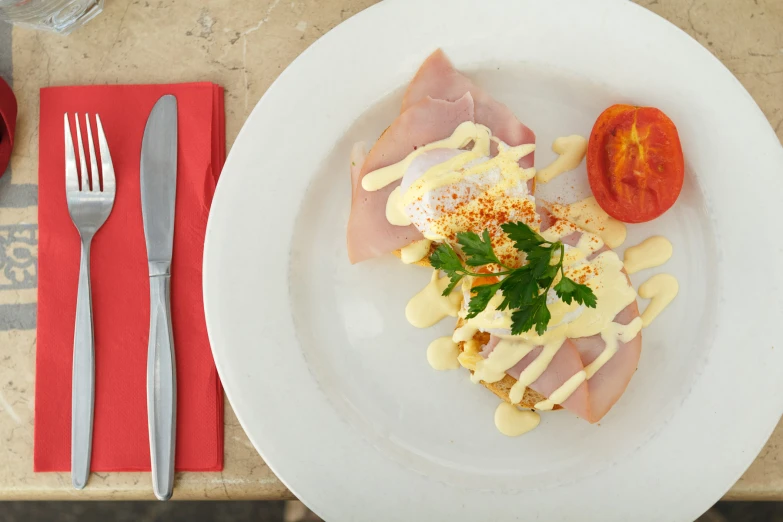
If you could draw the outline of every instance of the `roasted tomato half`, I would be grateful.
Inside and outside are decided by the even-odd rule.
[[[612,217],[626,223],[637,223],[649,221],[661,215],[672,206],[680,194],[684,177],[684,164],[682,151],[677,130],[670,118],[657,108],[626,105],[612,105],[601,114],[594,125],[589,139],[587,155],[587,169],[590,186],[599,205]]]

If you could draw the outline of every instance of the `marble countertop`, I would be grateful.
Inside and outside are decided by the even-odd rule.
[[[371,5],[375,0],[213,0],[209,2],[185,2],[174,0],[107,0],[105,12],[68,37],[5,26],[0,27],[0,75],[11,80],[19,102],[17,140],[10,171],[0,178],[0,248],[10,248],[9,234],[22,230],[37,238],[38,88],[53,85],[135,83],[165,83],[207,80],[225,86],[227,139],[230,146],[253,106],[279,73],[310,44],[343,20]],[[30,264],[19,258],[16,276],[0,270],[0,492],[0,499],[153,499],[149,473],[94,473],[86,490],[73,491],[68,473],[33,474],[32,468],[36,279],[36,244],[29,245]],[[783,3],[778,0],[641,0],[641,4],[682,28],[718,57],[744,85],[762,109],[783,142]],[[220,473],[179,473],[176,478],[174,499],[286,499],[292,496],[257,454],[226,403],[225,430],[225,470]],[[729,500],[783,499],[783,437],[782,423],[751,467],[727,494]],[[19,253],[0,254],[0,268],[9,258]]]

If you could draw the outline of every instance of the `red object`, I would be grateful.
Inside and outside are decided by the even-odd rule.
[[[684,161],[677,130],[673,122],[660,109],[625,105],[614,105],[605,110],[598,118],[592,130],[587,150],[587,169],[590,185],[597,202],[610,216],[627,223],[637,223],[649,221],[661,215],[673,205],[680,193],[684,178]]]
[[[222,87],[208,84],[59,87],[41,89],[39,143],[39,262],[35,408],[34,471],[65,471],[70,470],[71,370],[80,249],[78,234],[69,216],[65,194],[63,113],[100,114],[115,169],[117,188],[113,211],[92,242],[91,272],[96,374],[93,443],[91,467],[92,471],[148,471],[150,466],[146,398],[146,366],[149,325],[149,279],[142,221],[139,171],[143,131],[152,106],[165,93],[178,97],[178,165],[171,289],[171,302],[177,377],[177,420],[176,469],[186,471],[221,471],[223,464],[223,393],[209,347],[202,301],[202,259],[206,223],[214,189],[225,158],[225,128]]]
[[[8,84],[0,77],[0,177],[5,172],[9,162],[13,145],[13,140],[15,128],[17,112],[17,102],[12,90]]]

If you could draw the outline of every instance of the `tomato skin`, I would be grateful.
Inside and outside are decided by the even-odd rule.
[[[613,105],[605,110],[597,119],[590,136],[587,153],[587,169],[589,183],[598,204],[612,217],[626,223],[637,223],[649,221],[661,215],[673,205],[680,193],[684,178],[684,163],[680,141],[675,125],[661,110],[650,107],[637,107],[629,105]]]

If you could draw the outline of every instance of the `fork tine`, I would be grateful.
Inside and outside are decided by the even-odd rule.
[[[92,186],[86,164],[85,153],[82,137],[78,113],[75,113],[75,119],[78,147],[79,160],[82,183],[82,192],[88,192],[92,191]]]
[[[87,138],[89,150],[91,172],[92,178],[92,185],[93,191],[100,191],[100,177],[95,153],[94,142],[90,121],[89,113],[85,114],[87,133]]]
[[[100,117],[97,113],[95,114],[101,158],[103,185],[103,191],[114,193],[116,189],[115,175],[112,161],[107,141]]]
[[[79,191],[79,181],[74,152],[74,148],[71,131],[67,112],[64,116],[65,153],[66,192]]]

